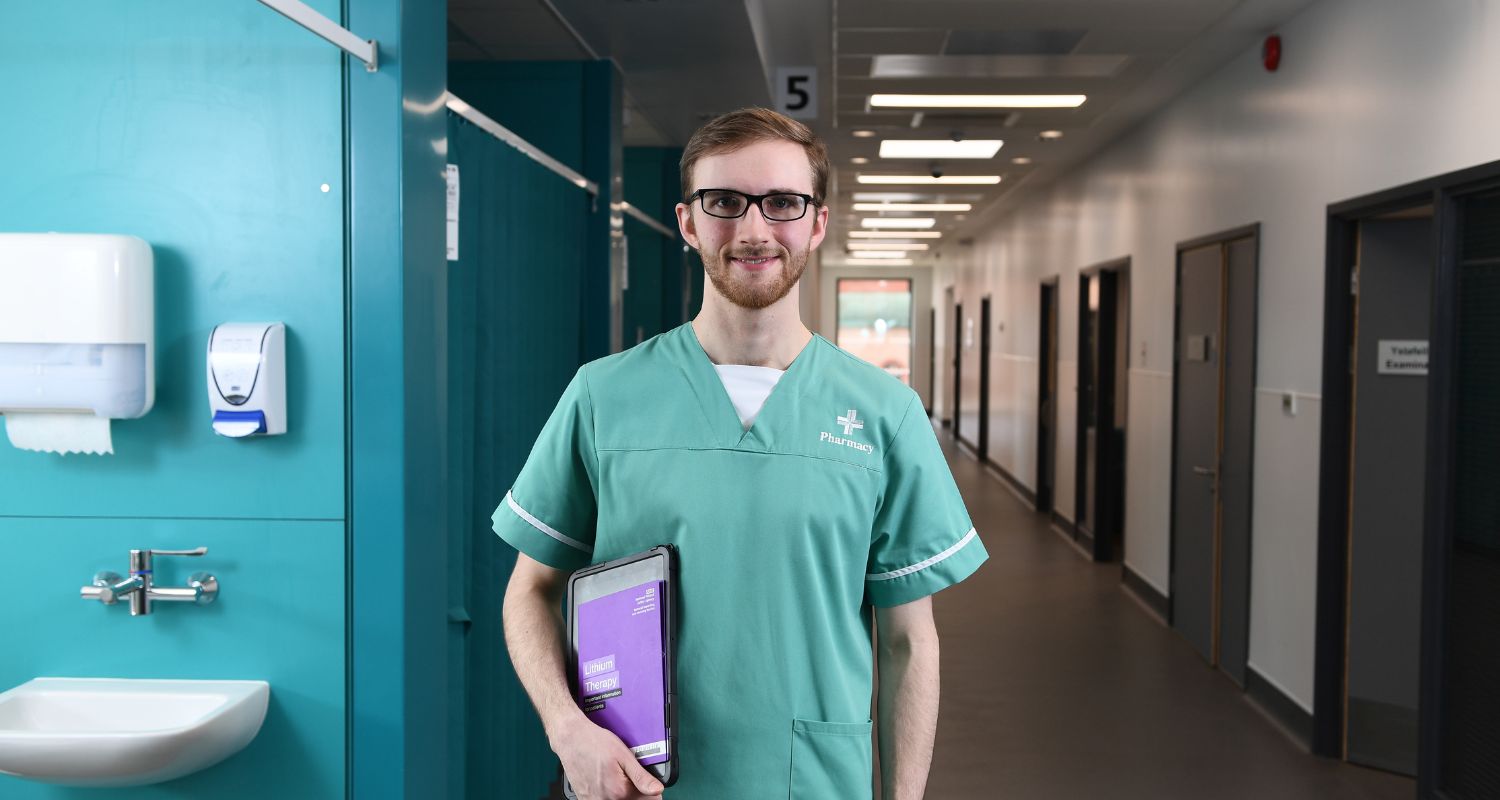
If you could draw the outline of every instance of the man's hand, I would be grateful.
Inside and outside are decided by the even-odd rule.
[[[580,800],[635,800],[639,798],[660,796],[663,789],[661,782],[643,767],[618,737],[584,717],[568,721],[552,735],[551,746],[559,757],[572,788]]]
[[[516,672],[538,712],[551,745],[580,800],[626,800],[662,794],[661,782],[644,769],[617,736],[591,722],[580,710],[568,687],[565,666],[566,643],[560,606],[568,574],[520,554],[507,587],[503,610],[505,637]]]

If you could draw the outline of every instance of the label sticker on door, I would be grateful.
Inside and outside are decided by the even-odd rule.
[[[1425,340],[1378,340],[1378,373],[1384,375],[1426,376],[1428,372],[1429,350],[1429,342]]]
[[[1212,337],[1204,335],[1188,335],[1186,342],[1186,361],[1206,362],[1211,360],[1212,344]]]

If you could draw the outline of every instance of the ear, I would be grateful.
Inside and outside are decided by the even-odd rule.
[[[829,208],[825,205],[817,206],[817,211],[814,218],[809,250],[816,249],[824,239],[826,235],[829,216]]]
[[[675,211],[679,225],[679,229],[684,241],[696,250],[700,248],[700,242],[697,234],[691,206],[680,203],[675,206]]]

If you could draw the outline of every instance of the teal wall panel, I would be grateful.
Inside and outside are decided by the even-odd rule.
[[[145,418],[113,422],[115,456],[64,456],[18,451],[0,438],[0,513],[21,515],[134,516],[339,519],[343,517],[343,165],[339,57],[333,49],[259,4],[212,4],[166,0],[142,8],[101,0],[63,4],[7,3],[0,7],[0,72],[8,108],[28,110],[0,125],[0,231],[117,233],[138,236],[154,247],[157,286],[155,407]],[[223,439],[210,430],[203,357],[209,333],[219,322],[281,320],[288,325],[289,432],[284,436],[248,442]],[[315,4],[336,15],[336,1]]]
[[[461,184],[459,260],[449,265],[449,439],[456,444],[450,455],[448,497],[460,542],[449,546],[461,568],[450,574],[451,585],[463,587],[449,597],[472,621],[461,643],[450,643],[450,659],[460,653],[465,667],[450,673],[450,680],[464,680],[467,720],[450,738],[463,738],[464,797],[533,800],[544,795],[558,768],[538,720],[514,674],[503,637],[500,605],[516,554],[490,530],[490,518],[522,466],[536,436],[580,362],[582,331],[579,296],[587,256],[585,235],[592,222],[590,195],[465,121],[453,116],[449,121],[448,160],[459,167]]]
[[[351,794],[360,800],[451,797],[447,737],[449,715],[462,712],[448,686],[447,545],[450,529],[444,490],[447,463],[447,267],[444,257],[444,154],[446,150],[446,4],[420,0],[348,0],[348,28],[381,43],[381,70],[370,74],[355,64],[348,69],[348,141],[351,182],[349,327],[351,510],[350,546]]]
[[[106,796],[114,800],[156,800],[160,798],[336,798],[344,796],[344,526],[342,522],[227,520],[11,518],[0,520],[9,553],[21,565],[10,578],[25,603],[11,602],[1,618],[6,645],[0,660],[0,687],[11,688],[35,677],[94,677],[267,680],[271,687],[270,704],[262,730],[245,750],[204,771],[154,786],[102,790],[58,787],[0,775],[0,796],[9,800],[81,800]],[[99,571],[128,572],[128,549],[177,549],[207,546],[208,554],[194,558],[156,558],[157,584],[182,587],[191,572],[208,571],[220,580],[220,596],[212,605],[156,604],[149,616],[131,617],[125,603],[108,606],[80,599],[77,592]]]
[[[0,231],[120,232],[147,240],[156,255],[156,406],[144,419],[113,423],[115,456],[63,456],[18,451],[0,440],[0,539],[20,568],[8,580],[19,601],[0,609],[0,689],[40,676],[90,676],[265,679],[273,686],[265,728],[246,750],[216,767],[157,786],[107,791],[110,798],[337,798],[346,795],[345,528],[345,170],[342,66],[339,52],[260,4],[163,0],[145,5],[81,0],[64,4],[8,3],[0,7],[0,76],[11,113],[0,127]],[[289,434],[244,442],[219,438],[210,431],[203,363],[207,336],[217,322],[279,320],[288,324]],[[221,600],[208,607],[160,605],[146,618],[77,598],[97,570],[125,571],[128,549],[199,547],[210,548],[201,560],[160,560],[159,582],[178,586],[192,570],[213,571],[222,581]],[[101,794],[0,777],[0,795],[9,799],[95,797]],[[313,7],[337,18],[339,2],[314,0]]]

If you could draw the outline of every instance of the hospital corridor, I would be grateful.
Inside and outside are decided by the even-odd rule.
[[[0,3],[0,537],[9,562],[0,614],[0,800],[1500,800],[1500,46],[1500,0],[12,0]]]

